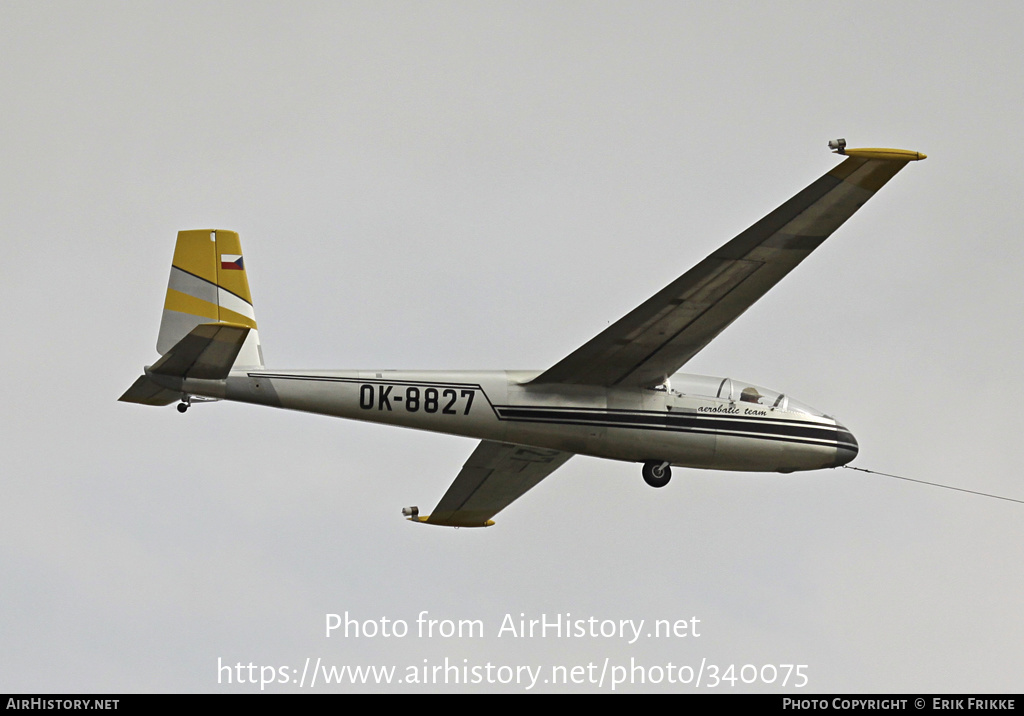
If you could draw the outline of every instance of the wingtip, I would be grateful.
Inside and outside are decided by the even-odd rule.
[[[463,527],[471,528],[476,527],[488,527],[493,526],[495,522],[489,519],[481,523],[466,523],[446,521],[439,520],[431,521],[429,516],[418,515],[416,516],[410,516],[406,518],[409,522],[453,527],[457,529]]]
[[[843,153],[847,156],[861,157],[868,159],[875,159],[899,161],[919,161],[927,158],[927,155],[916,151],[891,148],[857,148],[855,149],[846,149]]]
[[[495,524],[493,520],[488,519],[482,523],[470,522],[454,521],[449,518],[441,518],[431,521],[431,515],[420,515],[418,506],[412,506],[401,509],[403,516],[410,522],[443,526],[462,527],[489,527]]]
[[[872,159],[899,161],[918,161],[928,158],[925,154],[916,151],[890,148],[847,148],[845,139],[839,139],[829,141],[828,146],[835,154]]]

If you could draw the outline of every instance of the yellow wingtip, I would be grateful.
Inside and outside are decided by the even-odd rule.
[[[464,527],[487,527],[492,526],[496,523],[492,520],[487,520],[481,524],[457,524],[435,523],[429,523],[430,515],[418,515],[407,517],[407,520],[415,523],[436,524],[439,526]]]
[[[916,151],[890,148],[848,148],[840,152],[840,153],[846,156],[852,156],[873,159],[904,161],[919,161],[927,158],[927,155]]]

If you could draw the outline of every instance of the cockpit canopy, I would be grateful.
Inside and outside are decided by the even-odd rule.
[[[817,410],[782,393],[758,386],[728,378],[723,378],[680,373],[673,375],[663,388],[674,394],[682,396],[688,395],[726,400],[742,403],[755,404],[787,412],[795,412],[820,417],[830,417]]]

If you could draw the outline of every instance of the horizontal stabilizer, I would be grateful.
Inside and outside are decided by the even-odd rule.
[[[167,389],[154,382],[149,376],[144,375],[139,377],[127,391],[120,397],[119,401],[155,406],[164,406],[180,400],[181,396],[180,392]]]
[[[152,374],[186,378],[219,380],[227,377],[250,331],[250,327],[226,323],[215,323],[196,326],[153,365],[148,372]]]
[[[250,327],[224,323],[197,325],[153,365],[120,397],[119,401],[158,406],[163,406],[182,399],[182,392],[167,387],[158,381],[161,376],[176,379],[186,378],[220,380],[228,376],[250,331]]]

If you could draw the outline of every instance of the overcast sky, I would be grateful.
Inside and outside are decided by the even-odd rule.
[[[403,505],[434,506],[476,444],[471,440],[227,403],[200,405],[186,413],[115,402],[152,361],[176,231],[212,227],[239,231],[269,368],[547,368],[836,164],[827,140],[924,152],[793,273],[685,367],[688,372],[737,378],[782,391],[839,418],[860,440],[858,466],[1024,500],[1021,453],[1024,178],[1020,3],[230,2],[207,3],[21,2],[0,3],[1,323],[4,340],[0,491],[0,689],[12,691],[260,691],[217,666],[254,663],[291,676],[307,664],[432,668],[441,665],[544,668],[535,690],[608,691],[612,667],[705,667],[702,684],[620,684],[619,691],[1019,691],[1024,650],[1024,506],[847,470],[782,475],[679,470],[665,490],[647,488],[637,465],[576,457],[482,530],[418,527],[400,519]],[[699,637],[499,637],[504,616],[550,619],[569,613],[574,620],[699,620]],[[384,686],[269,684],[266,691],[523,691],[528,684],[407,684]],[[407,637],[325,637],[325,614],[347,612],[359,621],[405,620]],[[415,619],[425,610],[431,619],[480,620],[483,637],[418,637]],[[552,666],[607,668],[604,684],[544,684]],[[709,666],[757,665],[758,681],[709,687]],[[806,686],[760,683],[764,665],[805,664]]]

